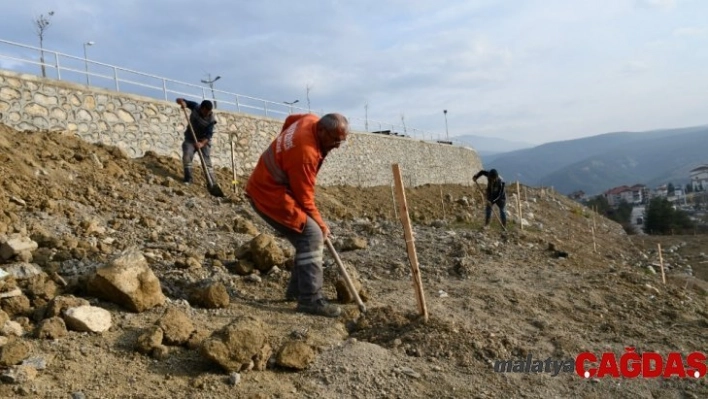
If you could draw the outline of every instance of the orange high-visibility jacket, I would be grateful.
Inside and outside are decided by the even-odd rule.
[[[307,214],[324,230],[325,224],[315,204],[315,190],[316,178],[324,158],[321,153],[316,128],[319,118],[311,114],[295,114],[287,117],[280,133],[261,156],[246,185],[246,193],[254,203],[258,210],[278,222],[298,232],[303,232]]]

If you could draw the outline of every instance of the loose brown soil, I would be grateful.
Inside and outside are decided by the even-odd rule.
[[[497,224],[482,232],[483,210],[477,188],[458,185],[429,185],[406,190],[430,320],[425,324],[418,315],[402,227],[396,216],[390,187],[363,188],[350,186],[318,188],[318,203],[338,243],[351,236],[366,239],[367,248],[339,252],[348,267],[356,270],[368,294],[367,314],[361,315],[355,304],[346,304],[344,317],[330,319],[294,313],[295,303],[282,301],[289,275],[286,267],[270,273],[256,273],[261,281],[232,272],[241,246],[255,237],[243,224],[250,221],[258,232],[274,234],[249,208],[240,188],[233,194],[230,170],[218,170],[219,181],[229,197],[220,200],[208,195],[202,178],[189,187],[180,183],[180,161],[151,154],[130,160],[117,148],[90,144],[61,133],[19,132],[0,125],[0,236],[18,233],[39,243],[30,260],[52,277],[55,273],[68,284],[42,295],[73,294],[112,312],[113,326],[102,334],[70,331],[57,339],[37,338],[33,331],[43,318],[38,310],[47,300],[29,295],[28,306],[2,298],[2,308],[23,327],[30,357],[41,357],[47,364],[32,380],[0,384],[0,397],[64,398],[83,394],[88,398],[209,398],[232,397],[274,398],[545,397],[708,397],[707,379],[583,379],[572,373],[551,374],[495,373],[494,361],[526,358],[564,360],[586,351],[624,353],[625,346],[658,353],[706,351],[708,324],[708,262],[707,236],[661,237],[627,236],[620,226],[557,194],[530,187],[520,188],[526,226],[522,231],[513,211],[507,234]],[[138,352],[138,337],[153,326],[168,308],[179,308],[206,337],[244,314],[261,319],[274,354],[288,340],[303,340],[316,349],[316,359],[305,370],[293,371],[269,362],[266,370],[242,372],[236,386],[224,370],[203,356],[198,346],[170,346],[157,357]],[[139,247],[160,280],[169,303],[137,314],[86,294],[86,278],[125,248]],[[207,309],[190,301],[193,286],[222,282],[231,300],[226,308]],[[655,243],[665,248],[667,284],[663,285]],[[291,255],[291,246],[278,236],[277,245]],[[325,286],[328,297],[336,298],[333,283]],[[509,206],[515,208],[515,197],[510,195]],[[326,268],[336,268],[328,257]]]

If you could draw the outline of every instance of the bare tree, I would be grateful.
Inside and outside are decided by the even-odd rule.
[[[54,15],[54,11],[49,11],[46,18],[43,13],[32,22],[35,28],[35,31],[39,38],[40,46],[40,57],[42,77],[46,77],[45,61],[44,60],[43,45],[44,35],[50,24],[49,16],[50,17]]]

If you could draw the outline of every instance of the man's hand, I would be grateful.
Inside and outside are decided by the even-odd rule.
[[[323,239],[328,239],[331,234],[330,230],[329,229],[326,225],[322,227]]]
[[[487,201],[487,205],[491,207],[493,204],[493,202],[488,200]]]
[[[208,140],[200,140],[202,141],[198,141],[195,143],[195,147],[198,149],[200,149],[202,148],[208,144]]]
[[[184,99],[182,98],[177,98],[176,101],[182,108],[185,108],[186,104]]]

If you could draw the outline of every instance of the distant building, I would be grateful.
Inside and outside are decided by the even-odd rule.
[[[690,177],[692,189],[695,192],[708,190],[708,164],[704,164],[690,171]]]
[[[657,187],[654,192],[655,196],[660,197],[667,197],[668,195],[668,186],[664,184]]]
[[[648,197],[648,190],[646,186],[641,184],[636,184],[630,187],[625,185],[613,188],[602,194],[607,200],[609,205],[614,207],[619,205],[623,201],[624,201],[630,204],[641,204],[645,203]]]

